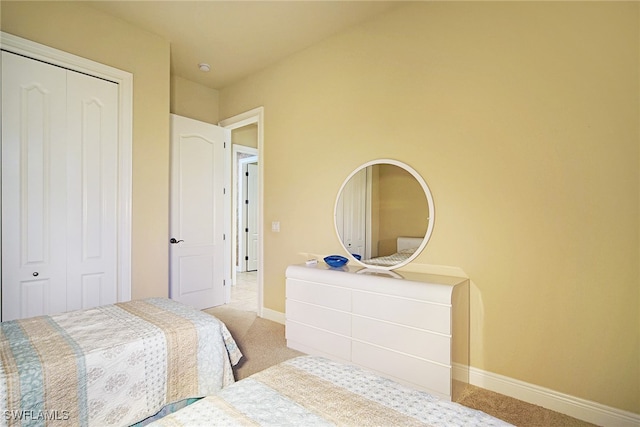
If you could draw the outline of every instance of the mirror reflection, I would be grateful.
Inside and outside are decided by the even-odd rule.
[[[430,236],[433,225],[433,204],[430,192],[424,181],[413,169],[399,162],[388,160],[381,160],[368,163],[355,171],[349,176],[343,185],[337,199],[335,211],[335,224],[338,235],[344,247],[357,260],[365,266],[386,269],[396,268],[407,263],[417,256]]]

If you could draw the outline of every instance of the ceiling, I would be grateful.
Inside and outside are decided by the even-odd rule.
[[[217,89],[233,83],[321,40],[400,5],[398,1],[221,1],[210,0],[190,1],[183,0],[168,1],[90,1],[85,4],[105,12],[162,37],[171,43],[171,74]],[[197,68],[200,63],[210,64],[212,70],[206,74]]]

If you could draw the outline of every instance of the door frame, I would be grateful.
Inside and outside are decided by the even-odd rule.
[[[257,124],[258,174],[258,261],[258,269],[256,277],[258,292],[258,298],[257,315],[263,318],[263,285],[264,271],[263,267],[264,245],[264,217],[263,201],[264,187],[264,107],[258,107],[253,109],[220,121],[219,126],[232,130],[252,124]],[[235,260],[233,258],[231,266],[233,278],[233,285],[235,285],[236,276],[235,267]],[[235,166],[229,165],[229,170],[233,170]],[[232,256],[235,258],[235,250],[232,250]],[[232,226],[232,232],[234,232],[235,228]],[[236,160],[228,160],[234,163]],[[231,142],[233,144],[233,138]]]
[[[118,282],[117,299],[120,302],[131,300],[131,233],[132,157],[133,129],[133,77],[131,73],[66,52],[53,48],[0,31],[0,49],[91,76],[110,81],[118,85],[118,96],[119,100],[118,111],[119,131],[118,140],[118,208],[117,212],[118,222],[117,264],[119,269],[116,273]],[[2,268],[0,262],[0,278]]]

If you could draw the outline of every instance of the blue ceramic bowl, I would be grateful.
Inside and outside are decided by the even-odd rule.
[[[348,259],[342,256],[336,255],[331,255],[324,258],[324,262],[327,264],[332,267],[341,267],[347,264],[348,263]]]

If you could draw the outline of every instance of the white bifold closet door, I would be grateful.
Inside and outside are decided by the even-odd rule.
[[[117,302],[117,279],[118,89],[117,84],[7,52],[2,52],[2,321],[55,313]]]

